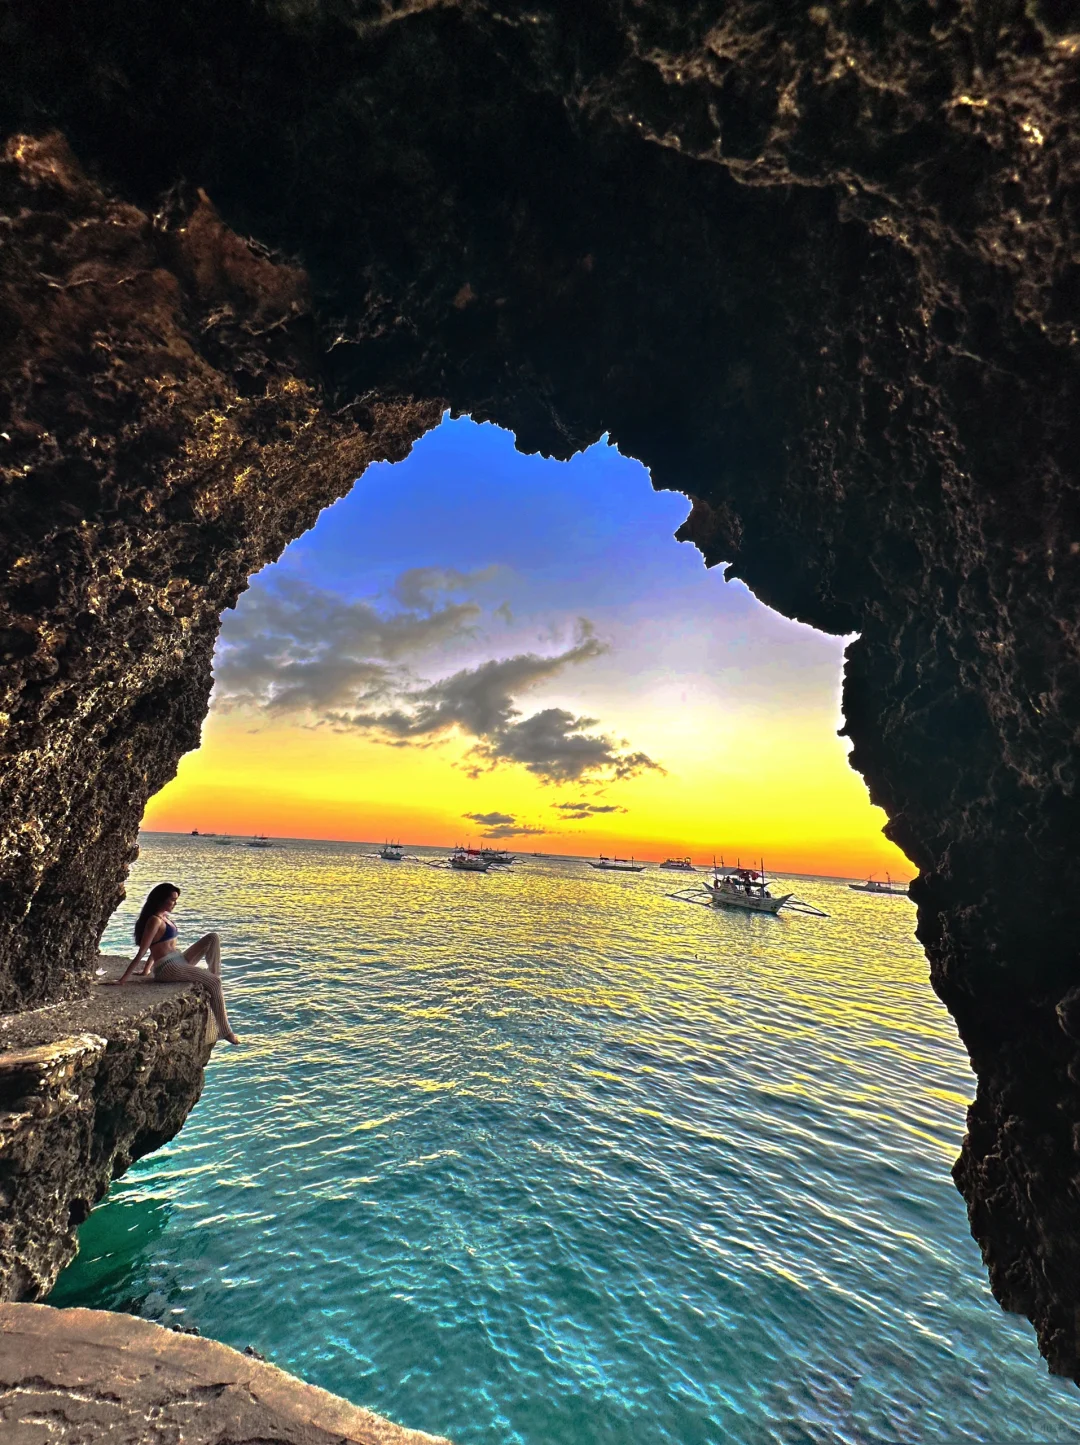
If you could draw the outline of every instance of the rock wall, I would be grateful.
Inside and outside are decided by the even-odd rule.
[[[375,458],[399,459],[440,414],[440,404],[377,398],[329,411],[317,383],[317,354],[305,274],[230,233],[201,192],[176,189],[152,215],[106,194],[82,174],[62,139],[12,139],[0,164],[0,212],[6,217],[5,262],[0,283],[2,397],[0,569],[6,579],[0,609],[2,769],[0,776],[0,1007],[12,1008],[84,992],[103,926],[120,901],[145,801],[174,774],[179,756],[197,745],[211,682],[210,666],[221,610],[234,604],[249,575],[274,557]]]
[[[118,989],[98,986],[84,999],[0,1018],[0,1300],[33,1300],[47,1297],[60,1271],[76,1255],[77,1229],[111,1185],[136,1160],[174,1137],[201,1095],[204,1071],[218,1032],[203,995],[189,986],[149,984]],[[112,977],[120,976],[123,960],[103,960]]]
[[[142,806],[199,735],[217,619],[246,581],[374,458],[400,456],[444,406],[513,427],[522,447],[564,456],[605,432],[694,504],[681,534],[784,614],[857,639],[849,648],[843,700],[854,760],[921,876],[914,888],[933,984],[954,1014],[980,1079],[958,1176],[1001,1303],[1031,1315],[1052,1368],[1079,1377],[1080,1024],[1071,991],[1080,983],[1077,737],[1080,714],[1080,407],[1077,396],[1080,27],[1056,0],[784,6],[748,0],[500,8],[486,0],[270,0],[233,7],[183,0],[154,15],[128,0],[7,9],[4,33],[13,70],[0,115],[10,137],[1,192],[7,222],[0,379],[7,400],[0,527],[12,580],[0,593],[8,718],[0,802],[4,872],[3,990],[10,1005],[83,989],[92,934],[116,904]]]

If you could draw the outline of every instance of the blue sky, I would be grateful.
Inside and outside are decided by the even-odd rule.
[[[740,704],[789,706],[793,698],[837,703],[844,642],[770,613],[740,582],[725,583],[721,568],[707,570],[696,547],[673,540],[690,507],[684,495],[653,491],[646,468],[602,441],[565,463],[518,453],[510,432],[449,417],[419,441],[404,463],[372,465],[347,497],[323,513],[313,530],[293,543],[269,575],[293,575],[351,598],[389,598],[398,575],[407,569],[436,566],[468,572],[497,567],[496,574],[468,589],[489,611],[506,602],[514,619],[512,627],[489,617],[480,648],[533,645],[562,634],[579,614],[587,615],[615,645],[588,670],[598,690],[620,692],[643,674],[681,678],[712,693],[738,691]]]

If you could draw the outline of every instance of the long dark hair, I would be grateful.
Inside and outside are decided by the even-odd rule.
[[[149,918],[158,913],[165,902],[172,893],[179,894],[180,890],[178,886],[169,882],[162,882],[150,890],[134,928],[134,941],[140,945],[145,927]]]

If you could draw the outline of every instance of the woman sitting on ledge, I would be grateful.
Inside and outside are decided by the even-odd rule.
[[[122,976],[114,983],[123,985],[132,977],[160,982],[194,983],[206,990],[221,1036],[233,1045],[240,1042],[229,1026],[221,982],[220,941],[217,933],[208,933],[181,953],[176,942],[178,930],[168,917],[176,905],[180,890],[175,884],[165,882],[155,886],[148,895],[133,931],[138,949]],[[197,967],[198,961],[205,958],[209,969]],[[144,954],[148,955],[145,965],[138,969]]]

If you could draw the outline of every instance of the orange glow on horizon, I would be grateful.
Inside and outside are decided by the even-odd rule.
[[[545,786],[520,767],[507,767],[472,780],[460,765],[469,743],[455,736],[428,747],[396,748],[360,735],[282,724],[256,728],[244,714],[210,715],[201,748],[182,759],[177,777],[150,801],[142,824],[148,830],[378,842],[391,837],[409,844],[443,847],[484,841],[487,830],[464,814],[503,813],[519,825],[540,830],[489,840],[517,852],[594,856],[601,852],[658,861],[688,854],[699,864],[723,855],[727,862],[763,859],[769,870],[853,878],[889,873],[898,880],[913,877],[916,869],[880,832],[886,816],[870,803],[862,779],[850,769],[832,717],[761,718],[753,713],[727,715],[701,737],[694,717],[650,716],[646,710],[635,724],[635,737],[668,771],[643,775],[600,790],[577,785]],[[560,817],[557,804],[579,801],[625,809],[574,823]]]

